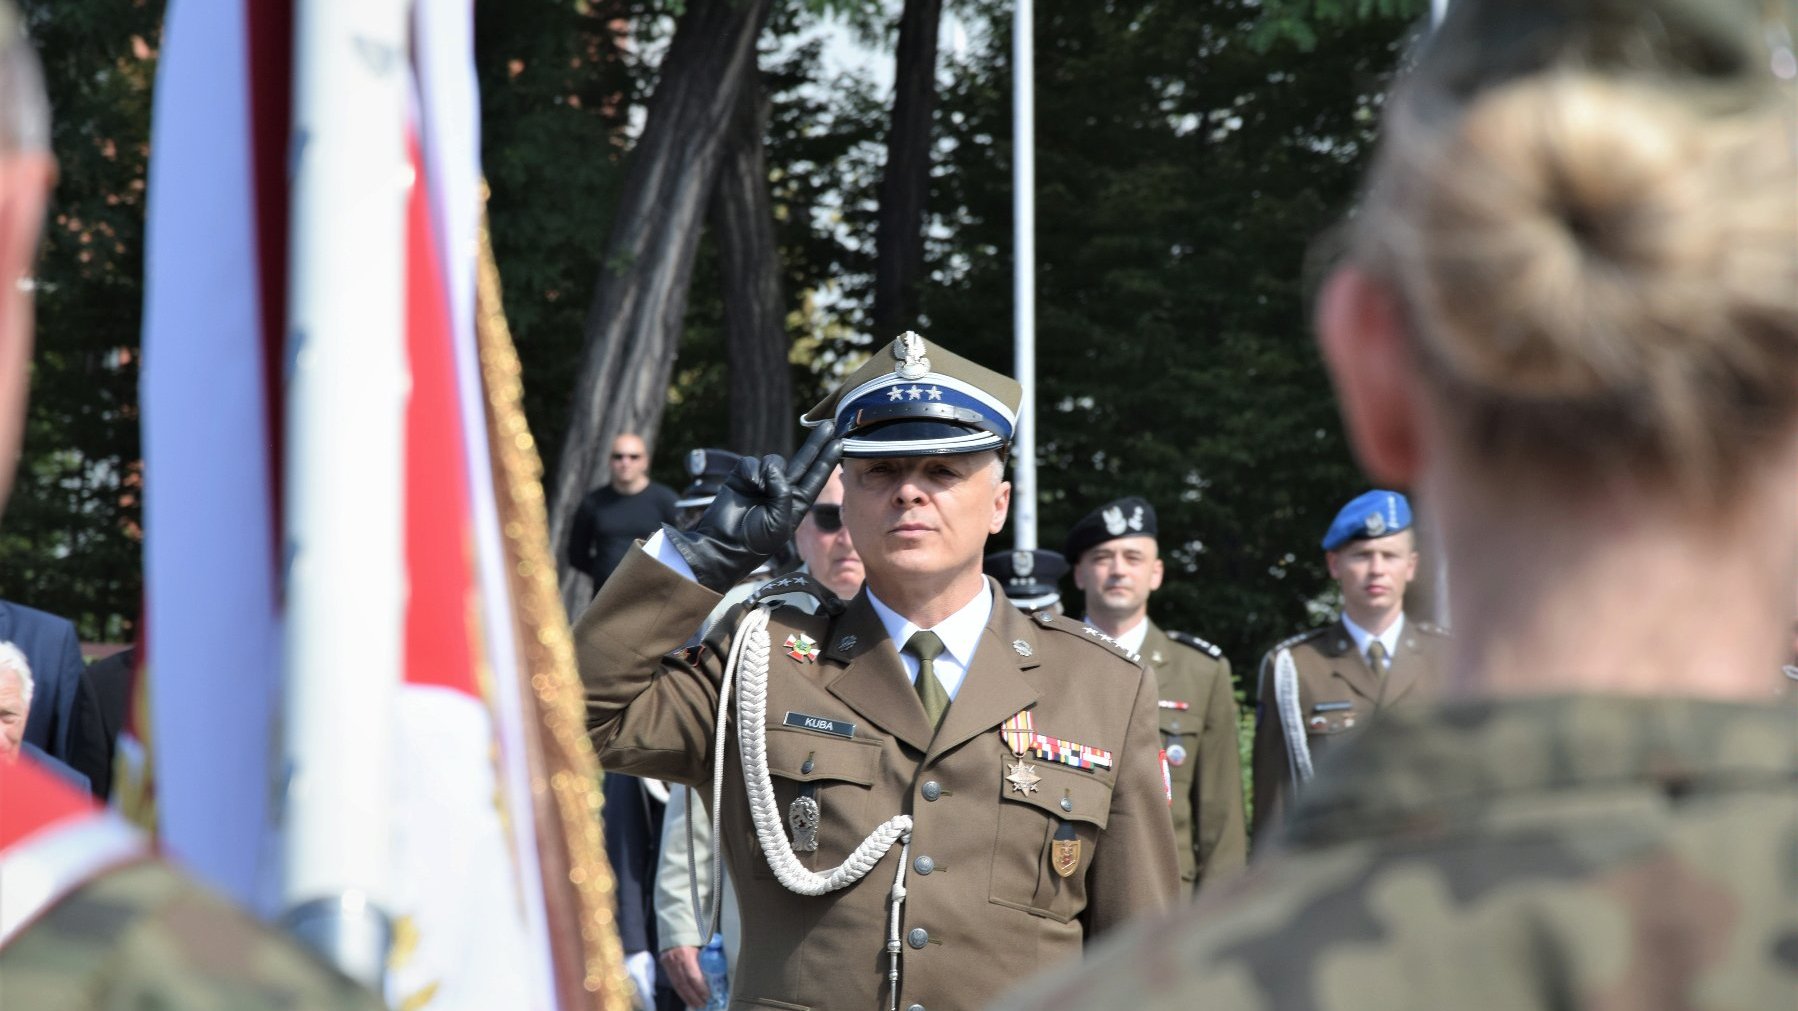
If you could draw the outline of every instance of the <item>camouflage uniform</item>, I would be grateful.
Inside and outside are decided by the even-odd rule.
[[[240,1011],[320,1009],[335,1011],[380,1011],[384,1006],[376,997],[312,957],[296,943],[185,880],[159,861],[144,861],[106,873],[67,896],[0,950],[0,1007],[34,1011],[84,1011],[88,1009],[169,1008],[184,1011]]]
[[[1037,982],[1002,1006],[1023,1009],[1040,1007],[1414,1009],[1765,1009],[1798,1007],[1798,717],[1790,703],[1762,707],[1691,700],[1580,697],[1464,702],[1434,712],[1386,714],[1380,732],[1351,741],[1293,809],[1280,849],[1175,921],[1142,925],[1080,966]]]

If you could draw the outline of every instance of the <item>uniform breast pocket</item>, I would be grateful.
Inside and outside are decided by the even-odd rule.
[[[841,863],[870,830],[869,796],[880,770],[882,752],[878,740],[847,738],[777,726],[767,728],[767,753],[778,813],[798,860],[810,870],[828,869]],[[755,875],[761,879],[774,877],[765,855],[755,863]],[[749,830],[753,846],[755,831]]]
[[[1166,752],[1172,780],[1176,783],[1190,783],[1196,763],[1196,751],[1201,720],[1190,711],[1162,711],[1159,727],[1162,745]],[[1176,788],[1175,795],[1179,796],[1182,791]]]
[[[1024,769],[1014,772],[1015,759],[1006,755],[999,763],[998,776],[1000,803],[998,832],[993,851],[990,901],[1065,922],[1077,916],[1086,904],[1085,878],[1097,853],[1111,804],[1112,785],[1108,773],[1084,771],[1028,758],[1023,760]]]
[[[1322,702],[1313,704],[1306,716],[1306,732],[1313,739],[1339,735],[1354,729],[1359,721],[1353,703],[1348,701]]]

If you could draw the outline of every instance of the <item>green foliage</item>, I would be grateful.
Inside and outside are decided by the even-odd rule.
[[[142,247],[150,93],[163,4],[154,0],[24,0],[22,5],[39,51],[53,113],[52,143],[60,172],[37,270],[37,349],[24,459],[0,535],[0,596],[69,617],[85,639],[127,639],[139,614],[141,594],[141,471],[136,407],[143,268]]]
[[[589,5],[560,0],[512,0],[506,4],[476,4],[476,64],[481,92],[484,167],[490,188],[489,217],[494,251],[504,289],[505,308],[524,372],[526,414],[544,460],[554,463],[567,427],[569,400],[582,346],[582,329],[622,176],[627,116],[643,99],[652,77],[630,53],[645,40],[628,34],[631,20],[645,13],[638,5]]]
[[[1403,25],[1391,19],[1318,24],[1320,45],[1307,55],[1292,39],[1255,51],[1261,8],[1251,3],[1038,0],[1038,429],[1041,541],[1054,548],[1072,521],[1113,496],[1143,493],[1159,510],[1168,579],[1151,604],[1158,621],[1216,641],[1249,683],[1263,649],[1313,620],[1306,605],[1328,587],[1316,540],[1341,502],[1363,487],[1343,442],[1331,393],[1312,346],[1300,273],[1309,241],[1347,209],[1371,137],[1373,97],[1385,81]],[[932,249],[933,284],[923,294],[928,332],[999,368],[1012,362],[1009,4],[992,3],[988,38],[955,66],[940,123],[951,152],[939,170],[933,205],[946,227]]]
[[[1262,10],[1262,17],[1249,36],[1250,45],[1258,51],[1266,52],[1285,42],[1305,52],[1313,51],[1319,43],[1319,32],[1353,22],[1412,18],[1427,13],[1430,8],[1429,0],[1266,0]]]

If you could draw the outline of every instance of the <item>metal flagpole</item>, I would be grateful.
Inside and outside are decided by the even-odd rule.
[[[1014,437],[1014,468],[1012,510],[1016,549],[1028,550],[1037,548],[1037,471],[1036,467],[1035,312],[1035,205],[1033,0],[1017,0],[1014,18],[1014,334],[1015,372],[1022,389],[1017,431]]]
[[[404,142],[407,122],[407,9],[406,0],[300,0],[294,11],[294,95],[285,477],[286,573],[282,924],[352,977],[379,988],[390,944],[388,872],[393,853],[394,749],[404,627],[403,436],[409,377],[405,341],[405,209],[411,175]]]

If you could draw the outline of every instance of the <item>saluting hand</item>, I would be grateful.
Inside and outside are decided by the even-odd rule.
[[[841,459],[841,445],[832,422],[825,422],[815,429],[790,462],[776,455],[741,460],[693,529],[684,532],[665,525],[664,535],[683,557],[701,584],[722,593],[746,576],[790,539],[793,533]]]

